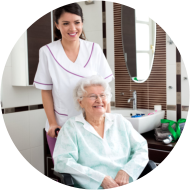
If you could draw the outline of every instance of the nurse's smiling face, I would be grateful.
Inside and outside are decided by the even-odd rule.
[[[58,30],[60,30],[62,36],[62,40],[71,41],[73,41],[78,40],[82,32],[83,26],[83,24],[80,16],[66,12],[62,14],[58,20],[58,25],[56,22],[55,24]]]
[[[88,86],[90,87],[85,87],[86,92],[83,96],[83,99],[79,101],[81,108],[84,108],[86,115],[91,116],[99,117],[103,115],[106,112],[107,108],[107,103],[108,105],[107,99],[104,92],[104,88],[101,86]],[[96,97],[97,96],[99,97]]]

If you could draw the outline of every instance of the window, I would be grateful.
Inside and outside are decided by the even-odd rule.
[[[149,74],[152,62],[152,58],[154,53],[154,42],[155,34],[154,36],[155,31],[153,21],[143,13],[143,14],[140,12],[136,10],[135,12],[136,30],[136,44],[137,70],[137,78],[138,80],[142,80],[146,79]]]

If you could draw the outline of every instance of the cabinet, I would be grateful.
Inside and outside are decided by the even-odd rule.
[[[149,159],[154,161],[157,165],[161,163],[169,154],[175,146],[176,142],[172,143],[171,143],[167,145],[162,142],[156,141],[154,137],[154,130],[150,131],[141,135],[147,140],[148,146],[149,155]]]
[[[15,45],[11,53],[12,61],[11,74],[12,72],[12,85],[15,86],[25,86],[32,85],[37,68],[39,59],[39,51],[40,47],[52,42],[53,38],[53,30],[52,13],[50,12],[43,16],[31,25],[27,30],[20,38]]]

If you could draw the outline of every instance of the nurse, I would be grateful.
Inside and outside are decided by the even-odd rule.
[[[39,62],[33,85],[37,88],[42,90],[42,99],[47,118],[46,126],[47,138],[51,153],[53,153],[54,146],[56,139],[55,128],[61,128],[63,125],[69,118],[80,114],[81,112],[76,109],[73,100],[73,91],[77,83],[81,78],[85,78],[94,75],[100,75],[109,83],[114,77],[106,59],[99,45],[93,42],[85,41],[85,35],[83,29],[83,15],[81,7],[76,3],[72,3],[59,8],[54,11],[54,16],[55,22],[54,33],[55,41],[40,48],[39,53]],[[107,112],[110,112],[110,104],[107,110]]]

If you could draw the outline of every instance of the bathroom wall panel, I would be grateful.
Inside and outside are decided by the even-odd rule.
[[[188,113],[188,111],[182,111],[181,114],[182,118],[183,118],[187,119]]]
[[[182,59],[181,66],[181,105],[184,106],[189,106],[189,80],[186,69],[185,65]]]
[[[40,172],[43,174],[44,174],[44,161],[43,150],[43,146],[39,146],[39,147],[32,148],[31,151],[31,165],[35,168]]]
[[[166,110],[166,34],[164,30],[157,24],[156,27],[156,46],[154,60],[151,72],[149,77],[147,81],[148,82],[149,100],[149,109],[154,109],[154,105],[162,105],[162,110]]]
[[[45,113],[44,109],[38,109],[40,110],[35,110],[29,111],[29,121],[30,125],[29,123],[30,129],[30,148],[41,146],[43,145],[43,129],[45,128],[46,118],[47,118]]]
[[[144,109],[145,107],[149,107],[149,98],[148,87],[148,83],[147,81],[143,83],[134,83],[132,80],[130,86],[131,90],[136,90],[137,94],[137,108],[140,109]],[[130,97],[133,97],[132,91],[130,91]]]
[[[102,31],[102,24],[99,23],[102,23],[102,3],[101,1],[97,1],[93,4],[87,6],[84,1],[81,2],[77,2],[81,7],[83,11],[84,23],[83,25],[85,33],[91,31]]]
[[[124,60],[122,43],[121,30],[121,5],[119,4],[114,3],[114,44],[115,64],[115,106],[118,107],[128,107],[132,108],[132,103],[129,104],[127,101],[130,97],[130,91],[129,93],[130,87],[130,77],[125,65],[125,60]],[[124,95],[121,94],[125,93],[124,94]]]
[[[116,94],[115,99],[115,103],[116,107],[121,107],[132,108],[132,103],[130,104],[127,102],[128,98],[132,97],[132,93],[128,90],[137,90],[137,108],[148,109],[154,109],[154,105],[161,104],[163,110],[166,110],[166,35],[163,29],[157,24],[156,31],[157,29],[156,46],[155,55],[152,70],[150,75],[147,81],[143,83],[136,83],[132,81],[127,70],[124,58],[123,51],[121,32],[121,4],[114,3],[114,42],[115,64],[115,92]],[[122,96],[122,92],[126,93]]]
[[[113,16],[113,2],[106,1],[106,30],[114,30],[114,27],[113,22],[114,24],[113,19],[114,19]]]
[[[88,42],[89,41],[94,42],[99,44],[102,49],[103,49],[103,42],[102,37],[103,39],[102,32],[103,31],[87,31],[89,32],[85,32],[85,34]]]
[[[47,14],[40,18],[27,29],[27,34],[28,52],[28,61],[29,79],[29,85],[32,85],[34,80],[35,72],[36,74],[37,67],[39,60],[39,49],[43,46],[51,42],[52,41],[51,36],[51,13],[47,13]]]
[[[169,44],[168,42],[170,38],[167,34],[166,36],[166,43],[167,41],[166,50],[167,54],[166,55],[167,65],[176,65],[176,56],[175,58],[176,52],[176,47],[174,43],[173,44]]]
[[[28,92],[25,88],[21,87],[18,87],[12,86],[11,77],[12,79],[12,72],[11,67],[5,67],[4,70],[2,78],[2,98],[3,108],[8,108],[24,106],[28,105]]]
[[[13,113],[7,114],[3,114],[4,122],[5,120],[6,127],[13,142],[19,151],[25,150],[30,148],[30,144],[29,137],[30,133],[29,124],[29,115],[27,111],[23,112]]]
[[[11,67],[11,63],[12,59],[11,52],[10,52],[9,56],[5,65],[5,67]]]
[[[176,65],[174,64],[169,64],[171,65],[167,65],[167,105],[176,105]],[[170,86],[171,88],[171,89],[169,88]]]
[[[114,66],[115,68],[114,64],[115,66],[114,58],[115,54],[114,56],[114,33],[113,29],[109,29],[111,30],[107,30],[106,29],[107,33],[106,35],[108,40],[106,41],[107,45],[107,60],[109,64],[114,75],[115,77],[115,70]],[[111,101],[115,102],[115,80],[112,80],[112,82],[110,84],[112,95]],[[113,14],[113,11],[112,12]]]
[[[177,121],[176,112],[176,111],[167,110],[167,119],[170,120]]]
[[[31,164],[31,150],[29,149],[24,150],[20,151],[20,152],[25,159]]]
[[[36,88],[33,86],[28,86],[30,87],[26,87],[26,89],[28,92],[28,101],[29,103],[27,104],[32,105],[42,104],[42,101],[41,90]]]

